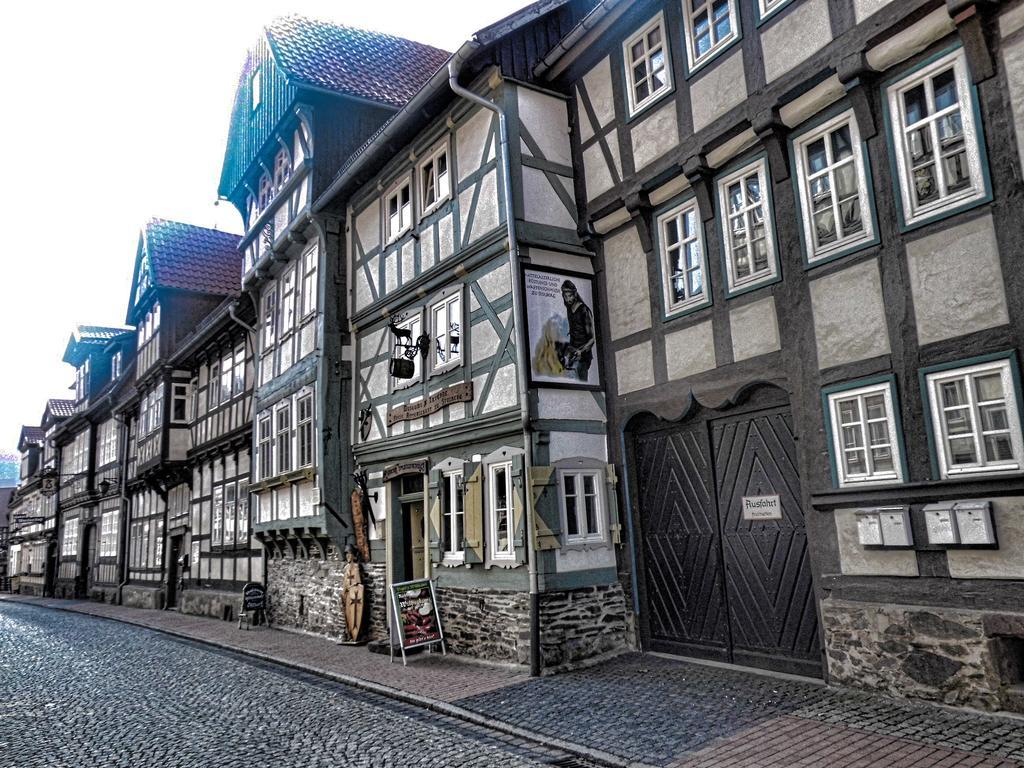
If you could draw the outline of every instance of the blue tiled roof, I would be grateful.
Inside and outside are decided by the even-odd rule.
[[[450,53],[434,47],[402,38],[330,23],[295,15],[278,18],[267,27],[266,32],[279,66],[285,71],[291,80],[394,106],[404,105],[438,68],[446,63]]]
[[[242,256],[238,250],[240,236],[220,231],[178,222],[154,218],[145,225],[144,236],[153,282],[156,286],[223,295],[237,294],[240,289]]]

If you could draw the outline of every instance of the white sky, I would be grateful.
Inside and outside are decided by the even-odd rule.
[[[214,206],[231,103],[245,52],[272,17],[295,13],[402,36],[452,51],[474,32],[526,5],[529,0],[432,0],[221,0],[121,3],[20,1],[5,3],[0,13],[3,114],[0,131],[7,170],[0,189],[5,275],[0,278],[0,325],[3,329],[0,387],[0,453],[14,449],[21,424],[37,424],[48,397],[68,397],[74,371],[60,359],[74,324],[122,325],[124,320],[139,228],[152,215],[238,232],[241,221],[229,203]]]

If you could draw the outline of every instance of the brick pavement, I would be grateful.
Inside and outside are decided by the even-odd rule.
[[[928,768],[1024,768],[1024,719],[992,716],[846,689],[640,654],[630,654],[585,670],[531,680],[520,668],[475,663],[451,656],[419,655],[405,668],[363,648],[340,646],[323,638],[265,629],[238,631],[233,624],[206,618],[104,605],[34,599],[24,601],[129,622],[365,686],[482,725],[498,728],[505,733],[537,740],[611,765],[674,768],[750,768],[827,766],[831,768],[885,768],[901,766]]]

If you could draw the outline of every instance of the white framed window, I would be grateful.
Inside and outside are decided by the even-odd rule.
[[[296,403],[297,417],[297,467],[309,466],[313,464],[314,432],[313,427],[313,398],[311,393],[298,398]]]
[[[663,15],[659,14],[638,33],[624,42],[623,48],[626,73],[628,105],[630,117],[665,95],[671,89],[671,69]]]
[[[247,544],[249,535],[249,497],[248,482],[244,480],[238,481],[237,502],[237,518],[236,541],[240,544]]]
[[[462,318],[461,285],[456,292],[432,304],[430,308],[433,353],[431,370],[436,371],[456,365],[461,361],[463,340],[462,333]]]
[[[224,485],[219,485],[213,488],[212,513],[212,524],[211,545],[220,547],[223,543],[224,503]]]
[[[111,361],[111,381],[117,380],[120,377],[122,372],[123,358],[121,351],[118,351],[113,354]]]
[[[874,242],[875,234],[871,203],[871,190],[866,171],[864,150],[857,123],[852,111],[847,111],[793,140],[802,213],[801,220],[808,264]]]
[[[207,390],[208,410],[211,411],[219,405],[221,394],[221,361],[213,362],[210,368],[209,381]]]
[[[446,138],[442,143],[433,149],[419,167],[421,216],[425,216],[434,210],[443,202],[449,198],[451,190],[448,142]]]
[[[290,178],[292,173],[292,161],[287,150],[283,148],[275,155],[274,166],[274,174],[273,181],[275,192],[281,189],[287,182]]]
[[[683,10],[688,68],[691,72],[700,67],[739,36],[739,15],[735,0],[683,0]]]
[[[490,555],[492,559],[514,559],[513,526],[513,502],[512,463],[491,464],[488,471],[488,506],[490,515],[491,547]]]
[[[119,528],[119,512],[115,510],[104,512],[101,517],[100,554],[101,557],[108,557],[117,555],[117,548]]]
[[[171,417],[171,423],[182,424],[187,424],[190,420],[189,405],[190,401],[189,390],[189,385],[185,383],[172,383],[172,390]]]
[[[773,280],[778,276],[778,265],[773,231],[766,160],[762,157],[717,181],[722,234],[726,258],[727,284],[729,293]]]
[[[423,359],[417,350],[412,360],[413,366],[413,376],[407,379],[390,377],[393,391],[405,388],[421,381]],[[421,312],[417,310],[404,320],[396,324],[397,329],[410,331],[410,341],[414,344],[422,333],[423,326]],[[396,346],[392,353],[394,357],[399,357],[400,351]]]
[[[787,4],[790,0],[757,0],[758,17],[760,22],[764,21],[782,7]]]
[[[278,332],[281,337],[286,337],[294,328],[296,312],[295,301],[295,269],[290,265],[281,277],[279,308],[279,328]]]
[[[62,542],[61,555],[69,557],[77,555],[78,551],[79,531],[78,518],[69,520],[65,523]]]
[[[832,448],[839,487],[863,484],[904,482],[903,469],[892,384],[888,381],[859,387],[830,392],[827,396]]]
[[[925,373],[930,409],[931,425],[941,477],[947,477],[963,474],[1019,471],[1024,453],[1016,388],[1009,358],[959,368]]]
[[[886,105],[890,119],[904,223],[909,227],[940,213],[961,208],[989,196],[988,184],[984,176],[980,127],[975,122],[975,98],[963,49],[958,49],[916,70],[888,87]]]
[[[265,354],[273,349],[276,339],[277,301],[276,285],[269,288],[263,298],[263,346],[262,351]]]
[[[315,313],[317,309],[318,286],[317,284],[318,250],[314,248],[305,253],[302,260],[302,267],[303,273],[301,291],[301,299],[302,303],[301,312],[303,318]]]
[[[267,413],[260,416],[258,423],[258,462],[260,479],[264,480],[273,476],[273,450],[272,421],[271,414]]]
[[[224,545],[229,546],[233,545],[235,541],[236,505],[237,499],[237,485],[232,481],[224,486]]]
[[[463,475],[461,471],[443,475],[443,516],[442,525],[443,555],[445,560],[462,560],[464,556],[463,542],[464,538],[464,496],[459,486]]]
[[[276,432],[275,437],[276,473],[280,474],[290,471],[292,467],[291,443],[292,435],[291,404],[289,402],[279,406],[276,412]]]
[[[602,474],[600,470],[559,471],[559,483],[565,526],[565,541],[570,544],[604,540],[603,509],[601,500]]]
[[[384,215],[385,244],[393,242],[411,227],[412,219],[411,182],[406,178],[396,184],[385,196]]]
[[[233,369],[233,354],[229,350],[223,357],[220,363],[219,402],[224,403],[228,402],[232,397]]]
[[[274,195],[273,183],[269,174],[265,173],[260,178],[258,193],[258,207],[261,212],[267,208]]]
[[[256,67],[253,71],[250,77],[251,105],[251,110],[255,111],[260,106],[262,97],[262,71],[260,67]]]
[[[232,397],[240,396],[244,391],[245,385],[245,346],[243,341],[234,349],[233,364]]]
[[[665,312],[669,314],[708,304],[710,300],[706,285],[707,264],[702,221],[696,199],[691,198],[679,206],[659,216],[657,225],[662,268],[662,277]]]

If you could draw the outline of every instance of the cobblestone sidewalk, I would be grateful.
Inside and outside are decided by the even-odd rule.
[[[530,737],[609,765],[658,766],[665,768],[755,768],[813,766],[876,768],[911,766],[918,768],[1024,768],[1024,719],[986,715],[799,681],[633,653],[585,670],[531,680],[521,669],[480,664],[441,654],[417,655],[405,668],[383,656],[311,636],[264,629],[238,631],[233,624],[207,618],[89,603],[0,596],[9,599],[128,622],[340,680],[509,733]]]

